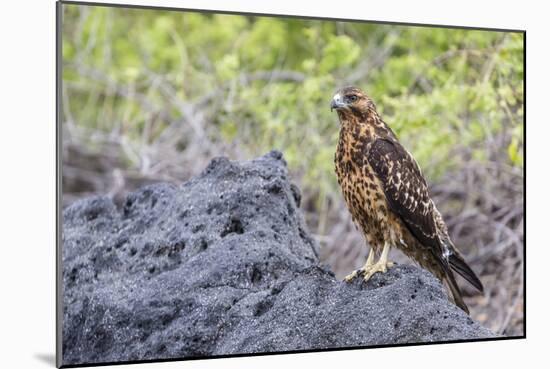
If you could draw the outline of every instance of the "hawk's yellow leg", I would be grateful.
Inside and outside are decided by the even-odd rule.
[[[344,278],[345,282],[349,282],[355,278],[359,273],[364,272],[365,272],[373,266],[374,262],[374,252],[371,246],[367,260],[364,266],[358,270],[355,270]]]
[[[368,270],[365,270],[364,281],[368,281],[374,274],[378,272],[385,273],[389,267],[392,267],[395,263],[388,261],[388,256],[390,249],[390,245],[386,241],[383,248],[380,259],[374,264],[369,267]]]

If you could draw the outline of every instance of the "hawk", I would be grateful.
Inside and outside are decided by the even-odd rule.
[[[331,102],[331,110],[336,109],[340,122],[340,131],[335,158],[335,166],[338,182],[341,187],[345,201],[354,221],[370,245],[370,249],[365,266],[349,275],[344,279],[349,282],[360,273],[364,273],[364,279],[368,280],[376,272],[384,272],[394,264],[387,259],[391,247],[397,247],[424,268],[446,283],[451,292],[456,305],[469,313],[456,282],[453,271],[462,276],[478,290],[483,291],[482,283],[465,261],[450,239],[444,220],[429,195],[427,183],[417,163],[410,153],[400,144],[395,134],[379,115],[373,102],[363,91],[355,87],[346,87],[336,93]],[[378,261],[374,261],[375,257],[379,257]]]

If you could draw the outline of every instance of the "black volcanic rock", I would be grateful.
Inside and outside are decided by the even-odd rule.
[[[150,185],[130,194],[120,210],[107,197],[94,197],[76,202],[63,212],[63,364],[72,364],[188,357],[402,343],[453,340],[492,337],[493,333],[473,321],[448,300],[441,284],[429,272],[410,266],[396,266],[384,275],[377,274],[366,285],[359,279],[350,284],[336,280],[330,270],[319,263],[317,246],[307,232],[299,210],[300,193],[296,186],[290,184],[285,163],[280,153],[273,152],[244,164],[223,158],[214,159],[201,175],[179,186],[164,184]]]

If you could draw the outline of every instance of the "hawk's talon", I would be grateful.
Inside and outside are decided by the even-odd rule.
[[[349,283],[350,282],[359,274],[364,270],[360,269],[359,270],[355,270],[344,278],[344,281]]]
[[[388,258],[390,247],[389,243],[385,243],[380,258],[376,263],[365,266],[365,270],[364,281],[367,282],[376,272],[386,273],[388,268],[393,266],[395,263],[388,261]]]
[[[368,281],[376,272],[386,273],[388,269],[392,267],[396,264],[395,263],[387,261],[388,262],[380,262],[380,261],[372,265],[367,271],[366,269],[365,274],[363,278],[365,282],[369,282]]]
[[[349,283],[350,282],[359,274],[364,273],[366,273],[368,269],[372,267],[373,264],[374,254],[373,250],[371,249],[368,256],[367,260],[365,264],[361,269],[355,270],[344,278],[344,281]]]

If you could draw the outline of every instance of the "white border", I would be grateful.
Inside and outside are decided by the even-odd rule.
[[[0,363],[5,368],[29,368],[52,367],[55,348],[54,316],[55,206],[55,94],[55,5],[53,0],[20,1],[2,4],[0,28],[2,54],[0,85],[2,89],[0,115],[1,223],[1,272],[2,294],[0,330],[3,348]],[[331,17],[499,28],[527,29],[527,84],[528,200],[528,311],[527,340],[458,344],[271,356],[148,364],[140,364],[139,368],[244,368],[297,366],[302,367],[315,366],[324,368],[355,367],[460,368],[496,367],[501,368],[517,368],[529,363],[545,362],[543,348],[548,348],[548,239],[545,235],[548,209],[548,127],[550,123],[545,107],[549,105],[548,81],[548,29],[544,2],[532,3],[513,1],[399,1],[393,0],[356,2],[341,0],[335,2],[279,0],[275,3],[248,0],[156,1],[119,1],[133,4]]]

